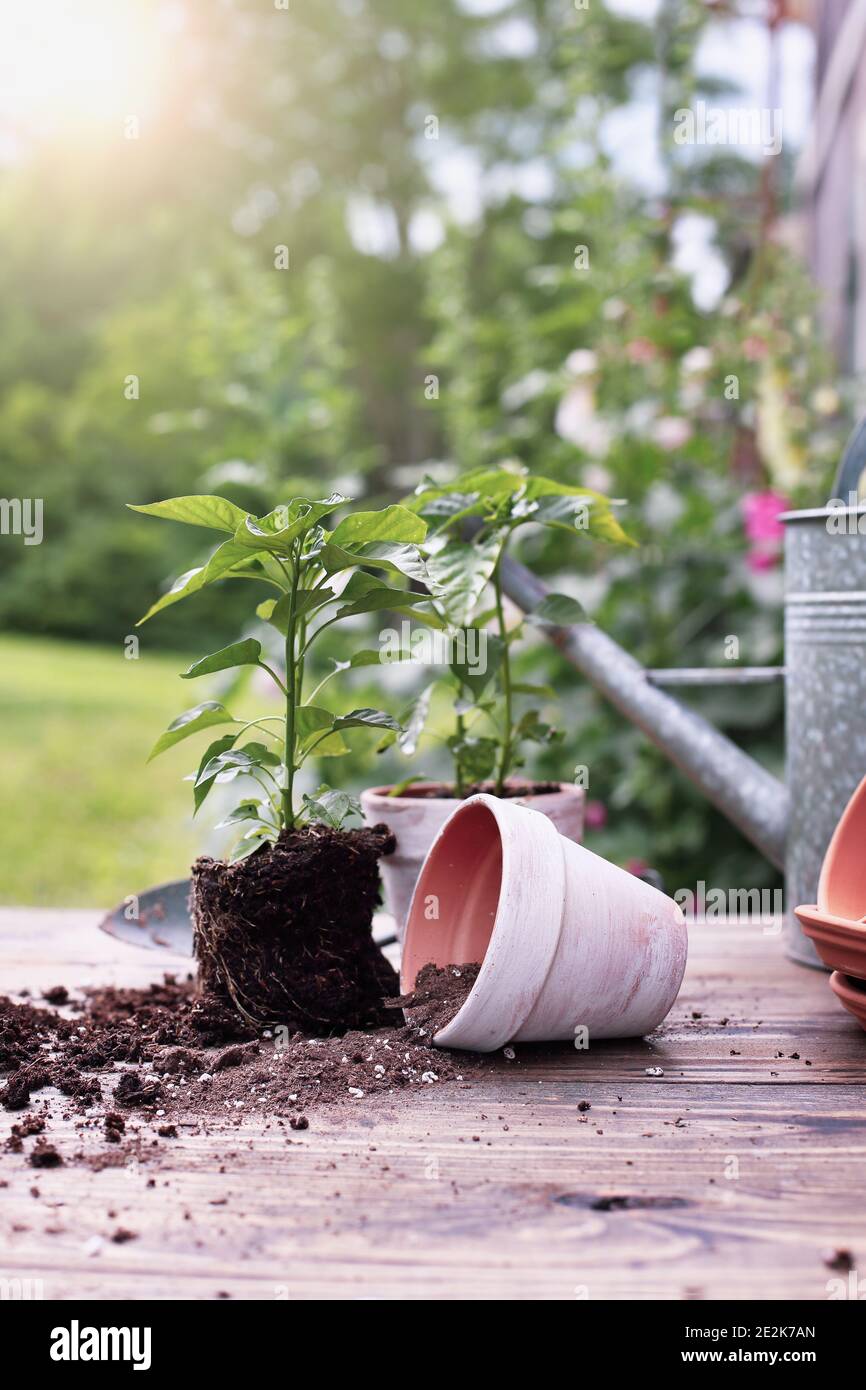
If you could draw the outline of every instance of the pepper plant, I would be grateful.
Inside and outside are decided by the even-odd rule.
[[[236,860],[286,829],[317,820],[339,828],[357,804],[344,793],[325,787],[296,803],[295,774],[312,756],[338,756],[349,751],[343,735],[359,727],[398,734],[400,723],[385,711],[363,707],[339,716],[322,703],[322,690],[339,671],[379,663],[379,650],[359,650],[348,661],[338,661],[307,696],[304,685],[311,649],[325,631],[345,618],[388,609],[439,627],[444,621],[425,595],[409,592],[401,583],[405,577],[426,582],[429,577],[417,545],[425,538],[427,523],[413,510],[397,504],[378,511],[351,511],[330,531],[324,522],[351,500],[337,493],[320,500],[297,498],[259,518],[218,496],[184,496],[131,508],[146,514],[221,532],[224,538],[204,564],[183,574],[143,617],[141,622],[219,580],[253,583],[269,593],[256,607],[256,615],[276,629],[284,656],[282,674],[264,658],[261,641],[249,636],[195,661],[182,675],[187,681],[239,667],[254,666],[267,672],[285,704],[285,714],[240,721],[219,701],[207,700],[181,713],[156,742],[149,760],[193,735],[218,726],[231,726],[207,747],[192,778],[196,813],[218,779],[224,783],[245,775],[259,785],[256,796],[241,801],[222,824],[243,824],[247,828],[232,857]]]
[[[587,619],[580,603],[568,594],[552,593],[510,629],[506,623],[502,584],[502,563],[517,529],[531,524],[618,544],[632,544],[613,513],[614,502],[597,492],[506,469],[479,469],[462,475],[445,487],[426,478],[406,504],[429,525],[424,550],[432,608],[446,628],[465,634],[443,677],[454,695],[455,727],[446,741],[453,759],[455,794],[462,798],[468,785],[494,776],[494,792],[501,796],[511,773],[523,765],[521,748],[525,742],[550,743],[562,736],[540,717],[536,704],[518,713],[517,698],[554,699],[556,693],[547,686],[517,682],[513,673],[512,649],[528,625],[559,627]],[[380,747],[396,741],[407,752],[413,752],[427,717],[434,681],[424,689],[406,718],[406,729],[387,733]],[[467,661],[468,633],[475,629],[474,650],[485,654],[482,662]],[[492,589],[492,603],[484,598]]]

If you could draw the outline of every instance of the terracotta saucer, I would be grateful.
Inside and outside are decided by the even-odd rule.
[[[830,987],[845,1009],[856,1018],[862,1029],[866,1030],[866,985],[861,981],[848,976],[839,971],[835,971],[830,977]]]
[[[825,965],[846,975],[866,980],[866,923],[832,915],[813,905],[796,907],[795,912],[806,934],[814,941],[817,951]]]

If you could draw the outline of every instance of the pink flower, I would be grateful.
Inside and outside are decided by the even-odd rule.
[[[601,801],[590,801],[586,803],[585,812],[585,825],[588,830],[598,830],[604,828],[607,823],[608,817],[606,806]]]
[[[755,361],[759,361],[765,358],[768,353],[768,346],[765,340],[755,335],[752,335],[745,338],[742,343],[742,348],[744,355],[748,360]]]
[[[685,446],[692,436],[692,427],[689,421],[683,417],[671,416],[663,416],[654,422],[650,429],[650,434],[655,444],[667,451],[675,451]]]
[[[746,494],[742,501],[745,529],[748,539],[756,541],[781,539],[784,534],[783,524],[777,520],[779,515],[790,507],[790,502],[786,497],[772,490],[767,490],[762,492]]]
[[[627,861],[625,867],[627,871],[636,876],[644,875],[649,867],[647,861],[639,858],[632,858]]]
[[[646,338],[636,338],[627,342],[625,348],[626,355],[629,361],[635,364],[647,364],[655,360],[658,354],[656,346],[652,341]]]
[[[773,568],[779,558],[785,526],[779,521],[779,515],[790,507],[790,502],[786,497],[772,490],[756,493],[747,493],[742,500],[745,534],[750,543],[746,564],[755,572],[761,572]]]

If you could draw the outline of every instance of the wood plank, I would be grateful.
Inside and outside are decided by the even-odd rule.
[[[315,1298],[550,1298],[827,1298],[829,1281],[841,1277],[823,1263],[826,1251],[843,1246],[866,1265],[866,1206],[862,1201],[866,1130],[863,1083],[866,1037],[834,1002],[824,975],[784,961],[779,940],[748,926],[696,925],[685,987],[668,1023],[647,1042],[599,1044],[591,1049],[523,1047],[473,1087],[425,1091],[409,1109],[389,1099],[314,1111],[310,1131],[289,1134],[272,1121],[243,1117],[183,1131],[151,1160],[96,1172],[77,1164],[38,1173],[13,1154],[0,1154],[1,1276],[42,1279],[46,1297]],[[160,975],[163,959],[122,947],[93,931],[94,915],[6,913],[0,913],[0,936],[7,948],[0,975],[3,992],[88,980],[138,984]],[[70,1123],[56,1120],[53,1134],[60,1150],[83,1147]],[[109,1238],[118,1225],[138,1232],[137,1240],[115,1245]],[[646,1066],[663,1066],[664,1077],[646,1077]],[[0,1111],[0,1137],[14,1118]]]

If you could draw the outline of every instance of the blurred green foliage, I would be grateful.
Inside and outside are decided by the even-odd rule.
[[[122,504],[215,490],[258,512],[301,490],[318,496],[335,487],[381,504],[421,480],[513,458],[540,472],[628,499],[622,520],[641,548],[626,554],[586,545],[576,559],[554,537],[530,534],[522,558],[578,598],[609,633],[650,666],[720,664],[733,634],[743,663],[771,663],[781,656],[780,567],[757,568],[743,532],[742,496],[772,488],[795,501],[821,502],[849,419],[819,345],[805,274],[770,235],[783,194],[784,157],[770,171],[735,148],[674,146],[671,113],[700,98],[737,99],[697,73],[695,51],[715,18],[699,0],[665,0],[653,27],[568,0],[506,0],[497,8],[450,1],[341,0],[278,11],[253,0],[184,0],[185,29],[167,44],[159,111],[134,142],[113,131],[88,146],[41,140],[18,155],[0,183],[0,495],[45,498],[45,542],[38,548],[0,537],[0,623],[6,630],[109,643],[117,652],[156,590],[201,558],[197,535],[138,525]],[[588,842],[619,859],[638,856],[662,869],[671,888],[703,878],[717,885],[772,883],[772,871],[666,762],[537,639],[522,649],[523,676],[558,688],[566,740],[536,771],[563,777],[582,764],[608,820]],[[775,767],[782,761],[780,690],[700,696],[707,713],[749,751]],[[197,654],[235,636],[243,619],[227,585],[172,611],[147,639]],[[606,124],[635,94],[645,94],[647,163],[656,144],[661,177],[651,193],[633,186],[611,158]],[[712,309],[698,308],[676,253],[685,218],[701,217],[730,276],[727,292]],[[354,786],[412,770],[391,755],[371,773],[368,757],[346,760]],[[419,756],[426,773],[446,770],[435,745]],[[403,701],[422,673],[392,672]],[[364,681],[348,692],[345,707],[363,700]]]

